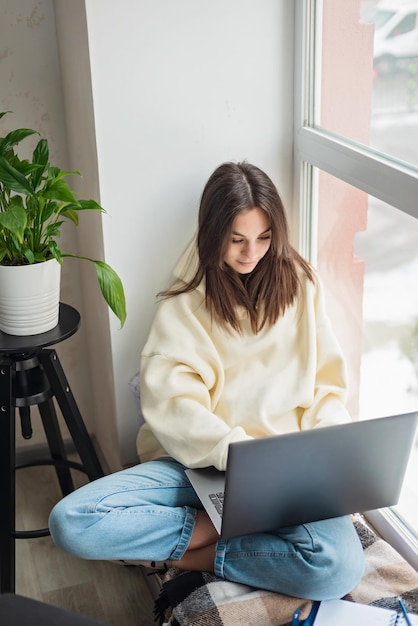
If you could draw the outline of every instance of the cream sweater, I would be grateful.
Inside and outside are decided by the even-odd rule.
[[[213,466],[225,470],[229,443],[238,441],[347,422],[351,419],[344,405],[346,393],[346,374],[342,355],[326,315],[322,288],[319,279],[314,284],[302,275],[302,291],[297,303],[288,309],[273,327],[265,328],[256,335],[251,331],[246,312],[242,312],[243,335],[228,332],[212,321],[204,303],[204,289],[203,284],[195,291],[170,298],[159,303],[149,337],[142,353],[140,375],[141,400],[145,423],[140,430],[137,441],[138,454],[142,462],[167,454],[189,467]]]

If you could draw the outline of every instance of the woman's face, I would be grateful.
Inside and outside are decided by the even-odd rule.
[[[261,209],[257,207],[252,209],[239,213],[233,222],[227,249],[224,258],[224,262],[234,270],[240,274],[247,274],[253,271],[257,264],[264,256],[267,252],[271,244],[271,229],[268,215]]]

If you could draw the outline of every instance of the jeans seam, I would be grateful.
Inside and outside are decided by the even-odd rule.
[[[224,572],[224,565],[227,547],[227,540],[218,540],[216,544],[215,550],[214,569],[214,574],[220,578],[225,579]]]
[[[181,559],[189,546],[195,525],[196,521],[197,511],[194,509],[188,506],[184,507],[186,512],[184,522],[183,528],[177,546],[170,556],[171,559],[176,561]]]
[[[318,540],[318,536],[314,526],[308,523],[303,525],[303,526],[311,539],[312,545],[312,549],[303,551],[306,562],[310,563],[314,555],[318,550],[320,548],[320,544]]]

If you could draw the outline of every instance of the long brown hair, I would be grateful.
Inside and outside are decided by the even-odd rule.
[[[258,332],[266,323],[272,326],[294,301],[300,287],[297,267],[301,267],[310,280],[314,280],[311,267],[290,244],[287,221],[283,204],[277,189],[269,177],[259,168],[246,162],[237,163],[227,162],[218,167],[210,177],[203,191],[200,204],[197,241],[199,257],[198,269],[191,280],[158,295],[169,297],[194,290],[205,278],[205,291],[206,305],[212,315],[221,325],[242,332],[236,307],[244,307],[248,312],[253,332]],[[250,210],[257,207],[265,211],[269,218],[272,236],[269,249],[250,274],[242,276],[228,266],[224,260],[234,219],[241,212]]]

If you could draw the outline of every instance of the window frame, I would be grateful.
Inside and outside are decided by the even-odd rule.
[[[316,263],[316,242],[317,203],[315,167],[372,195],[386,203],[418,219],[418,168],[332,133],[315,125],[314,116],[315,106],[320,104],[316,100],[314,80],[321,81],[317,68],[321,64],[315,60],[316,41],[321,40],[321,21],[318,17],[322,7],[322,0],[295,0],[294,97],[294,210],[292,218],[292,228],[297,246],[301,254],[314,264]],[[397,549],[400,554],[418,570],[418,540],[392,509],[383,509],[378,511],[368,512],[365,516],[382,537]]]

